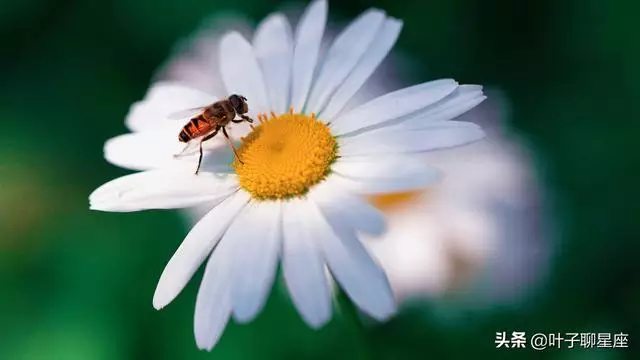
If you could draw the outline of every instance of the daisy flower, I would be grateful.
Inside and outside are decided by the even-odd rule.
[[[143,171],[118,178],[99,187],[90,196],[91,209],[118,212],[181,208],[207,204],[214,207],[193,227],[163,270],[152,303],[157,310],[169,304],[181,291],[202,263],[208,259],[196,301],[194,326],[197,345],[204,350],[214,347],[231,316],[240,324],[253,320],[264,306],[280,260],[285,282],[294,304],[306,323],[317,329],[331,318],[331,289],[326,270],[361,311],[380,321],[395,313],[395,299],[384,272],[370,256],[359,238],[360,234],[378,235],[384,232],[384,217],[362,196],[423,188],[439,180],[439,172],[416,157],[417,153],[471,143],[483,137],[483,131],[473,123],[450,121],[485,99],[480,85],[461,85],[450,79],[432,81],[392,92],[345,111],[345,105],[376,69],[396,41],[403,23],[376,9],[365,11],[337,36],[324,54],[319,54],[328,12],[326,1],[314,1],[308,6],[293,32],[283,14],[272,14],[259,24],[251,42],[234,30],[223,35],[219,42],[219,68],[227,94],[241,94],[249,100],[249,116],[259,120],[254,128],[230,127],[238,143],[239,160],[230,154],[222,136],[206,142],[204,160],[199,174],[193,174],[199,155],[175,157],[183,148],[177,137],[182,124],[166,118],[173,111],[210,104],[220,99],[177,83],[155,83],[142,101],[134,104],[125,122],[132,132],[107,141],[104,156],[115,165]]]
[[[550,249],[539,202],[540,187],[530,155],[522,143],[512,134],[507,133],[497,121],[505,116],[501,114],[507,100],[498,94],[492,94],[491,99],[463,117],[483,125],[488,136],[479,142],[447,151],[426,153],[422,156],[425,162],[442,170],[446,177],[428,188],[416,191],[376,196],[371,201],[384,213],[387,220],[387,231],[374,239],[365,239],[364,244],[385,270],[397,299],[436,298],[442,295],[457,295],[457,299],[472,306],[487,306],[519,300],[529,293],[545,274]]]

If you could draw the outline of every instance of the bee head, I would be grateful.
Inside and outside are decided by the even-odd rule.
[[[239,114],[244,114],[248,112],[248,108],[247,99],[243,96],[235,94],[234,94],[228,97],[228,99],[236,112]]]

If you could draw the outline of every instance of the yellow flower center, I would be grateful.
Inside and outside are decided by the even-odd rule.
[[[285,199],[304,195],[314,185],[320,182],[329,174],[331,165],[337,157],[337,142],[331,134],[327,125],[315,118],[313,114],[309,116],[291,112],[277,116],[272,113],[271,119],[264,116],[259,116],[260,124],[246,137],[242,139],[242,143],[237,151],[239,159],[235,159],[232,165],[238,175],[240,185],[256,199],[265,200]]]

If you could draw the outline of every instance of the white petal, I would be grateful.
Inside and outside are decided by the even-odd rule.
[[[483,93],[481,86],[475,85],[460,85],[456,91],[437,103],[419,112],[415,115],[403,121],[398,125],[408,129],[417,129],[422,128],[434,122],[453,119],[472,109],[486,99]]]
[[[205,106],[218,100],[214,96],[186,86],[178,83],[168,82],[158,82],[151,87],[143,100],[133,104],[126,118],[125,123],[131,131],[143,131],[156,129],[159,126],[175,124],[177,122],[166,117],[173,112],[196,107]]]
[[[283,274],[293,302],[298,311],[307,324],[313,328],[319,328],[329,321],[331,314],[331,297],[324,264],[307,225],[307,217],[310,216],[309,203],[305,200],[294,199],[284,203],[283,214]]]
[[[374,318],[380,320],[386,319],[394,313],[396,308],[394,298],[386,276],[382,270],[373,260],[351,229],[343,227],[340,221],[334,218],[335,213],[327,214],[326,221],[316,207],[315,215],[310,217],[311,221],[309,227],[324,255],[332,275],[358,307]]]
[[[249,322],[257,315],[264,305],[274,280],[277,268],[277,262],[281,244],[281,202],[266,202],[253,202],[248,205],[227,232],[224,240],[234,243],[232,254],[233,260],[231,278],[231,295],[234,318],[240,322]]]
[[[266,111],[269,107],[262,72],[254,53],[251,45],[240,33],[233,31],[223,36],[220,43],[220,67],[223,81],[227,90],[228,94],[237,94],[245,96],[248,100],[249,110],[249,115],[255,117],[257,113]]]
[[[415,157],[405,156],[401,157],[385,156],[377,156],[375,157],[356,157],[340,158],[332,167],[333,172],[337,175],[336,181],[353,191],[364,194],[388,193],[421,189],[435,183],[441,179],[440,173],[436,170],[425,165],[424,161]]]
[[[435,123],[429,123],[428,126],[424,125],[422,129],[410,130],[399,128],[385,128],[360,134],[349,138],[340,139],[339,143],[340,155],[345,157],[358,156],[366,156],[422,152],[463,145],[482,139],[486,135],[478,125],[469,122],[449,121],[440,121]]]
[[[318,58],[321,42],[325,27],[327,18],[327,0],[316,0],[308,6],[301,18],[296,29],[294,51],[292,67],[292,83],[291,106],[297,111],[301,111],[304,107],[311,85]]]
[[[320,208],[325,215],[330,214],[336,214],[344,223],[346,227],[361,231],[367,234],[376,236],[382,234],[385,230],[385,221],[384,217],[380,211],[362,198],[351,194],[343,187],[335,181],[335,177],[330,177],[310,191],[309,196]]]
[[[322,119],[330,119],[334,118],[352,97],[361,87],[365,83],[387,55],[395,43],[398,37],[402,27],[402,21],[391,18],[387,18],[376,35],[375,40],[367,50],[358,63],[335,93],[331,98],[326,108],[319,112]]]
[[[336,135],[341,135],[361,129],[379,124],[410,114],[426,107],[442,99],[453,92],[458,86],[454,80],[448,79],[442,79],[425,83],[402,89],[382,96],[372,100],[344,114],[339,116],[330,123],[332,133]]]
[[[327,53],[317,79],[314,84],[308,101],[305,108],[305,113],[320,112],[336,88],[342,83],[359,61],[370,46],[382,25],[386,16],[383,11],[376,9],[369,9],[362,14],[356,19],[342,32],[337,36]]]
[[[216,201],[229,195],[238,189],[237,176],[229,174],[223,174],[202,173],[198,175],[182,170],[151,170],[121,177],[102,185],[91,194],[89,198],[91,210],[118,212],[128,212],[152,209],[168,209],[189,207],[206,202]]]
[[[181,291],[217,243],[236,216],[246,205],[249,199],[248,193],[240,190],[219,204],[210,211],[193,227],[167,264],[160,278],[154,294],[153,303],[154,308],[161,309],[172,301]]]
[[[254,50],[261,67],[264,77],[265,84],[270,105],[269,110],[281,113],[288,110],[290,96],[289,92],[291,69],[293,50],[293,43],[290,25],[284,15],[277,13],[269,16],[258,26],[254,40]]]
[[[165,127],[164,129],[152,130],[121,135],[108,140],[104,147],[104,155],[106,160],[115,165],[132,170],[147,170],[161,168],[183,168],[194,173],[198,162],[198,140],[190,142],[188,151],[183,151],[187,145],[176,140],[179,130],[174,127]],[[200,171],[230,172],[230,167],[233,157],[228,145],[222,136],[218,136],[203,143],[204,154]]]
[[[197,345],[199,349],[211,350],[218,341],[229,319],[231,312],[230,281],[231,263],[231,248],[233,244],[226,241],[222,241],[212,254],[206,266],[204,274],[197,296],[194,317],[194,332]]]
[[[104,155],[106,160],[115,165],[129,169],[136,170],[146,170],[161,167],[177,160],[173,155],[178,153],[184,148],[185,144],[178,142],[178,135],[181,125],[176,124],[172,126],[163,125],[155,129],[139,132],[129,133],[112,138],[105,142],[104,149]]]

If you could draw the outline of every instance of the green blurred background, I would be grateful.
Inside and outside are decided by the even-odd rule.
[[[87,196],[96,186],[127,171],[108,165],[101,155],[104,140],[126,131],[122,122],[130,104],[143,96],[155,71],[167,58],[177,41],[193,32],[206,16],[232,10],[256,21],[285,4],[278,1],[145,0],[12,0],[0,2],[0,318],[0,359],[299,359],[303,358],[388,359],[544,357],[554,359],[638,359],[635,330],[640,328],[639,202],[636,192],[640,167],[637,144],[639,125],[637,102],[640,97],[640,3],[620,0],[511,1],[507,0],[330,1],[330,16],[343,22],[373,5],[406,22],[397,47],[418,65],[412,83],[443,77],[500,88],[510,101],[509,127],[524,137],[534,152],[545,191],[544,212],[552,217],[554,252],[548,279],[540,289],[518,303],[483,311],[460,308],[444,298],[410,304],[393,321],[361,329],[338,311],[331,323],[319,332],[306,328],[283,293],[275,290],[264,312],[249,326],[230,325],[213,353],[198,351],[191,331],[197,281],[193,281],[172,305],[157,313],[150,303],[159,273],[188,228],[178,211],[159,211],[124,214],[89,212]],[[629,350],[495,350],[495,332],[515,330],[534,332],[629,332]]]

